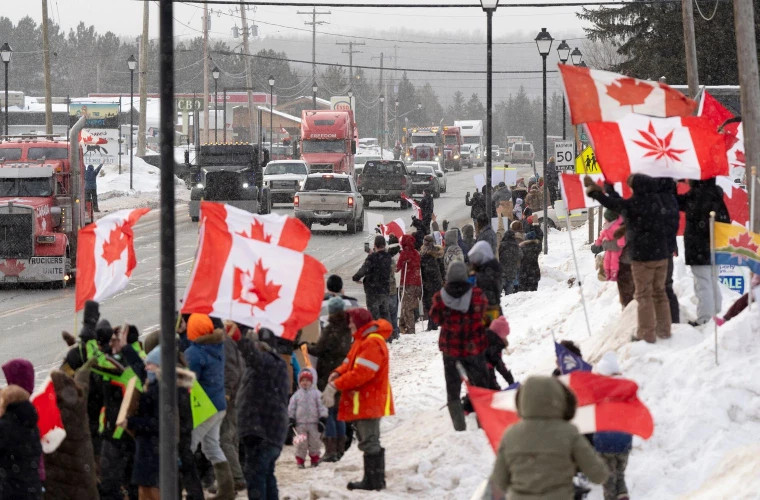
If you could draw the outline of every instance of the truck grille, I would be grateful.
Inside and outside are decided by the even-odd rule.
[[[272,181],[271,186],[272,189],[297,190],[298,185],[297,181]]]
[[[15,208],[14,211],[24,210],[24,213],[0,213],[0,258],[17,258],[27,259],[33,257],[33,216],[31,212],[23,209]]]
[[[241,195],[242,183],[238,172],[220,171],[215,172],[207,172],[205,176],[206,184],[204,194],[204,199],[211,201],[219,201],[240,199]]]
[[[309,167],[309,173],[326,173],[333,172],[333,164],[310,164]]]

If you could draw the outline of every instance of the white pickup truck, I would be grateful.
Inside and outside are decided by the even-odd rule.
[[[294,216],[311,229],[313,224],[327,225],[335,223],[346,226],[347,232],[353,234],[364,229],[364,208],[363,197],[358,191],[352,175],[346,174],[318,173],[308,175],[301,190],[294,196]]]

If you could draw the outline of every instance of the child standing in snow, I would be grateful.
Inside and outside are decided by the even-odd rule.
[[[297,436],[296,453],[296,461],[299,468],[304,468],[307,451],[310,458],[312,468],[318,466],[320,459],[320,436],[326,425],[328,410],[323,404],[320,391],[314,385],[314,369],[307,368],[302,370],[298,377],[299,389],[292,395],[288,408],[288,414],[291,424],[294,428]]]
[[[599,237],[595,242],[594,246],[598,249],[604,250],[604,269],[607,281],[617,281],[618,277],[620,255],[625,244],[625,237],[615,238],[615,233],[622,224],[624,220],[616,213],[608,209],[604,211],[605,223]]]
[[[511,372],[506,366],[502,358],[502,354],[504,350],[508,345],[507,337],[510,331],[509,323],[504,316],[500,316],[491,322],[486,331],[488,346],[485,352],[486,361],[489,375],[489,387],[494,390],[501,390],[496,377],[496,372],[500,373],[508,385],[513,385],[515,381]]]

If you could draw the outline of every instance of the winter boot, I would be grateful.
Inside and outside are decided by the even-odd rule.
[[[347,450],[347,435],[337,437],[336,449],[337,453],[337,461],[339,461]]]
[[[217,492],[214,496],[210,497],[214,500],[234,500],[236,496],[236,492],[234,486],[234,481],[232,472],[228,462],[221,462],[213,465],[215,475],[217,480]]]
[[[296,458],[297,466],[300,470],[301,469],[305,468],[305,459],[297,456]]]
[[[310,455],[310,459],[311,467],[316,467],[319,465],[320,461],[320,455],[318,454],[314,454],[316,455]]]
[[[458,431],[466,431],[466,426],[465,417],[461,402],[458,400],[453,401],[449,401],[447,404],[451,419],[455,430]]]
[[[379,453],[371,454],[364,454],[364,478],[360,481],[348,483],[347,488],[350,490],[380,490],[385,488],[384,469],[384,451],[382,448]]]
[[[336,462],[339,460],[339,456],[337,448],[337,438],[333,437],[324,437],[325,447],[325,453],[322,459],[323,462]]]

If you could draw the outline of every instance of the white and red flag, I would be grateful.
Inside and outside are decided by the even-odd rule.
[[[229,205],[205,201],[201,201],[201,223],[211,230],[216,230],[226,233],[233,233],[253,239],[299,251],[305,251],[311,236],[311,231],[297,218],[276,214],[259,215]]]
[[[43,383],[30,398],[31,402],[37,411],[38,419],[37,423],[42,447],[44,453],[49,454],[54,452],[66,437],[61,415],[57,402],[55,389],[51,378],[49,374]]]
[[[635,114],[630,114],[616,122],[595,122],[586,124],[597,160],[607,181],[611,183],[625,182],[631,174],[640,173],[655,177],[668,177],[676,179],[707,179],[728,173],[725,140],[705,117],[653,118]]]
[[[139,209],[123,210],[110,214],[78,230],[77,269],[75,311],[81,310],[87,300],[100,301],[117,293],[125,288],[137,263],[134,251],[133,236],[133,228],[139,219],[151,209],[140,207]]]
[[[629,114],[634,113],[658,117],[690,116],[697,107],[697,103],[680,92],[663,83],[632,78],[621,74],[562,64],[558,64],[572,124],[577,124],[604,121],[616,121]]]
[[[402,236],[406,233],[406,229],[405,224],[402,218],[398,218],[386,224],[381,224],[380,227],[383,236],[387,237],[392,234],[396,236],[400,240]]]
[[[723,127],[722,132],[726,138],[727,158],[730,168],[745,167],[745,153],[743,137],[743,127],[740,121],[726,122],[734,118],[734,114],[726,108],[705,89],[700,103],[699,116],[705,117],[713,124],[716,129]]]
[[[413,198],[409,197],[404,193],[402,191],[401,196],[401,198],[409,203],[416,212],[416,216],[418,219],[422,219],[422,211],[419,205]]]
[[[577,408],[572,422],[582,434],[606,431],[616,431],[637,435],[647,440],[653,434],[654,422],[648,409],[637,397],[638,384],[630,380],[606,376],[584,371],[576,371],[556,378],[575,394],[577,402]],[[502,437],[507,428],[520,420],[516,405],[516,388],[504,391],[497,391],[468,385],[468,393],[481,425],[485,432],[493,449],[497,450]]]
[[[599,206],[599,202],[594,199],[587,196],[585,187],[583,184],[583,179],[586,175],[568,174],[564,173],[560,175],[560,185],[562,196],[568,210],[574,210],[592,207]],[[632,195],[632,191],[626,182],[618,182],[613,185],[616,192],[622,197],[627,199]],[[593,174],[595,175],[587,175],[597,184],[601,187],[604,187],[604,179],[603,175]]]

